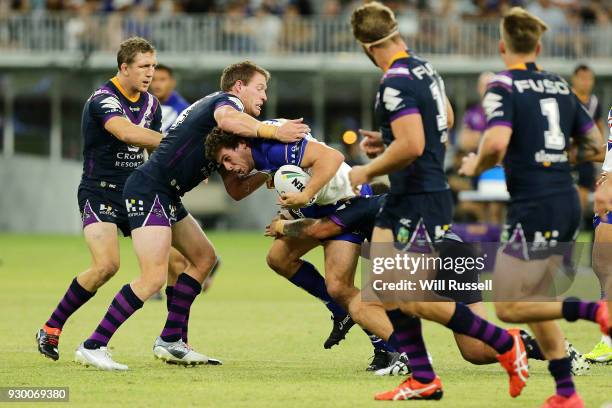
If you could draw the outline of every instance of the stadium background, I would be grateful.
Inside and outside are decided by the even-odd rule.
[[[217,179],[187,195],[186,204],[204,223],[205,230],[221,230],[210,235],[224,263],[213,289],[194,304],[190,336],[196,346],[227,361],[225,367],[183,370],[153,362],[150,349],[166,309],[162,301],[145,307],[113,341],[117,359],[130,365],[129,373],[119,376],[78,368],[70,361],[75,347],[92,329],[112,295],[138,271],[129,240],[122,240],[121,274],[99,290],[99,294],[70,321],[62,338],[62,359],[55,364],[37,355],[32,336],[72,277],[87,266],[88,253],[80,235],[80,219],[76,204],[76,190],[81,173],[80,115],[87,96],[116,72],[115,53],[120,40],[136,34],[150,39],[158,49],[158,61],[174,68],[179,91],[190,103],[217,89],[222,67],[248,57],[273,73],[263,117],[304,117],[317,137],[342,150],[354,164],[366,159],[342,140],[347,131],[375,128],[372,107],[380,72],[367,60],[351,37],[348,20],[351,9],[362,1],[318,0],[187,0],[183,1],[111,0],[0,0],[0,275],[4,278],[0,290],[5,329],[0,336],[0,385],[70,386],[71,400],[79,406],[278,406],[362,406],[370,402],[373,394],[395,384],[398,379],[374,378],[364,373],[370,351],[367,339],[355,330],[339,348],[324,351],[320,344],[331,326],[322,305],[275,276],[264,263],[269,242],[261,236],[261,229],[275,212],[274,195],[262,190],[239,204],[232,202]],[[552,28],[545,38],[542,67],[569,77],[577,63],[588,63],[597,75],[595,91],[606,113],[612,101],[612,6],[610,1],[408,0],[386,2],[398,13],[401,31],[412,49],[430,60],[443,77],[457,117],[448,154],[450,176],[464,111],[478,100],[475,81],[482,71],[503,69],[497,54],[498,18],[505,8],[518,3],[541,15]],[[445,381],[446,395],[440,406],[456,407],[491,406],[538,406],[553,390],[544,364],[536,361],[526,394],[514,402],[506,395],[506,380],[497,366],[474,367],[463,361],[446,329],[425,323],[425,334],[437,369]],[[577,378],[577,384],[589,407],[609,402],[609,367],[593,367],[589,376]],[[599,339],[591,324],[562,324],[568,337],[585,352]],[[307,258],[321,267],[321,252],[315,251]],[[247,228],[253,232],[224,231]]]
[[[75,0],[50,0],[10,1],[0,1],[0,182],[3,192],[0,198],[0,230],[20,232],[79,233],[80,227],[75,198],[81,167],[80,116],[84,102],[94,89],[113,75],[116,69],[115,53],[120,40],[136,34],[150,39],[158,49],[158,61],[175,68],[179,91],[190,103],[217,89],[221,69],[228,64],[249,57],[273,73],[263,117],[305,117],[315,136],[343,150],[354,164],[365,159],[342,142],[343,132],[374,128],[372,105],[380,72],[364,57],[350,33],[347,16],[358,1],[324,0],[196,0],[186,1],[118,0],[93,1]],[[577,62],[587,62],[597,74],[596,92],[605,112],[612,99],[612,28],[610,22],[610,1],[561,1],[544,7],[548,1],[525,1],[416,0],[387,2],[398,14],[401,31],[412,50],[428,58],[445,79],[446,90],[456,112],[456,125],[451,138],[455,143],[466,107],[478,101],[476,79],[481,71],[503,69],[497,54],[499,12],[513,4],[522,4],[543,17],[551,27],[544,44],[543,68],[569,76]],[[274,197],[264,191],[238,205],[231,202],[218,183],[212,183],[186,196],[187,207],[210,227],[253,229],[261,228],[274,212]],[[450,145],[448,165],[456,150]]]

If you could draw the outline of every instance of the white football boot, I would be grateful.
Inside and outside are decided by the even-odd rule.
[[[101,370],[111,371],[115,370],[122,371],[128,370],[128,366],[123,364],[118,363],[112,360],[110,352],[107,347],[102,347],[95,349],[86,349],[82,342],[76,350],[74,361],[87,367],[92,366]]]

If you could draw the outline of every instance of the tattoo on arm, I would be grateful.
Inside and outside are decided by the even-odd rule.
[[[300,219],[286,222],[283,227],[283,234],[290,237],[303,237],[306,235],[305,231],[319,220],[313,219],[306,218],[308,219]]]

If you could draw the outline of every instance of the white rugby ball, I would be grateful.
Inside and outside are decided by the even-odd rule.
[[[302,192],[307,184],[310,180],[310,175],[300,167],[293,165],[284,165],[277,170],[274,176],[274,183],[275,189],[279,195],[291,192]],[[317,195],[315,195],[306,206],[312,205],[316,201]]]

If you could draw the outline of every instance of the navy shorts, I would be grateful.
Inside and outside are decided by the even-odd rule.
[[[170,227],[175,223],[186,217],[188,213],[182,204],[180,197],[174,191],[137,170],[135,170],[129,177],[125,185],[123,192],[124,207],[126,208],[130,231],[145,226],[165,226]]]
[[[507,223],[502,234],[503,252],[514,257],[525,260],[544,259],[554,255],[565,255],[572,248],[572,244],[576,237],[581,215],[580,203],[577,191],[573,188],[566,192],[527,201],[514,202],[509,205],[507,217]]]
[[[431,253],[434,248],[434,242],[441,240],[450,229],[453,210],[453,200],[450,190],[416,194],[389,195],[377,217],[375,224],[377,227],[392,230],[395,240],[395,244],[398,249],[414,252]]]
[[[332,214],[328,216],[333,222],[341,227],[345,230],[354,232],[370,240],[376,217],[384,204],[387,195],[376,195],[374,196],[359,196],[348,200]]]
[[[82,228],[97,222],[106,222],[115,224],[125,237],[130,235],[130,229],[127,214],[123,200],[121,186],[101,181],[99,182],[81,182],[78,188],[77,198],[82,220]]]

